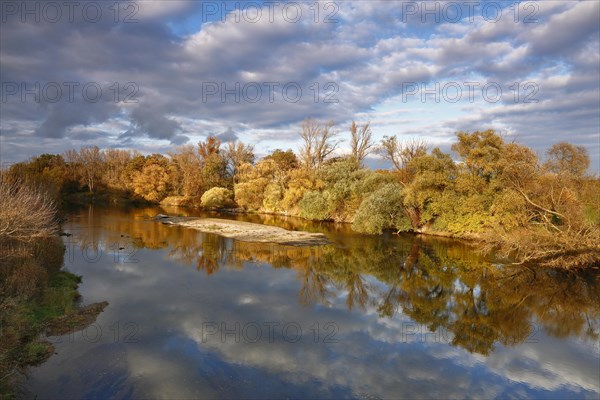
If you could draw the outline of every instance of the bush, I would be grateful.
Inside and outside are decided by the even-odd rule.
[[[20,182],[11,183],[3,174],[0,178],[0,242],[4,244],[14,241],[22,243],[30,243],[41,237],[48,237],[54,235],[57,231],[58,226],[55,217],[55,208],[53,203],[43,192],[34,189]]]
[[[299,203],[300,212],[300,216],[304,218],[316,220],[325,220],[329,218],[329,208],[327,199],[324,197],[323,193],[315,191],[309,191],[304,194],[302,199]]]
[[[233,196],[233,192],[227,188],[217,187],[213,187],[204,193],[201,198],[201,203],[202,207],[211,208],[220,208],[231,207],[234,205]]]
[[[381,234],[384,229],[394,228],[400,231],[407,230],[411,228],[410,220],[404,215],[402,186],[398,184],[393,183],[386,185],[363,200],[358,209],[353,222],[352,229],[358,232],[372,234]]]

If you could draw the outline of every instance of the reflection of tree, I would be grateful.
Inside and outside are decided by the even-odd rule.
[[[329,305],[328,297],[332,295],[331,291],[328,288],[329,281],[327,277],[321,274],[313,267],[307,266],[307,267],[299,269],[299,277],[302,285],[299,294],[300,302],[304,305],[309,305],[317,303]]]
[[[296,271],[300,285],[299,301],[304,304],[330,304],[343,293],[348,308],[364,310],[371,304],[382,318],[392,318],[400,311],[431,331],[446,330],[451,334],[452,344],[477,353],[488,354],[496,343],[515,345],[527,339],[532,332],[532,322],[540,325],[548,334],[560,337],[576,335],[597,339],[600,327],[600,291],[597,273],[581,274],[562,271],[492,266],[471,248],[458,242],[409,236],[387,237],[346,236],[339,240],[344,245],[332,245],[313,248],[239,242],[185,228],[164,225],[144,220],[143,215],[155,215],[156,211],[142,210],[133,212],[81,214],[82,224],[92,227],[85,237],[73,237],[92,248],[129,239],[139,248],[168,248],[168,257],[192,265],[209,275],[217,273],[221,268],[241,269],[250,264],[267,264],[277,268],[289,268]],[[284,222],[298,228],[297,219]],[[274,224],[278,220],[264,217]]]
[[[349,276],[344,283],[348,292],[347,296],[346,305],[351,311],[356,303],[363,310],[365,310],[366,304],[369,297],[368,290],[364,282],[364,278],[359,274],[354,274]]]

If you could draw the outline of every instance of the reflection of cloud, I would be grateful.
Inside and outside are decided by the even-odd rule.
[[[406,317],[400,316],[390,320],[378,318],[374,311],[366,315],[335,319],[339,329],[338,344],[313,343],[312,336],[292,345],[285,342],[276,330],[276,343],[268,343],[264,340],[249,347],[242,334],[239,344],[230,336],[221,337],[221,332],[203,339],[200,320],[183,321],[182,327],[184,334],[196,342],[199,347],[208,347],[229,363],[241,363],[273,372],[287,372],[286,378],[295,383],[309,382],[316,380],[351,388],[353,394],[368,393],[386,398],[403,397],[418,397],[426,393],[430,398],[463,397],[466,392],[476,397],[492,398],[506,391],[505,378],[513,382],[512,390],[519,390],[528,395],[541,391],[563,390],[598,392],[596,357],[586,357],[586,348],[577,349],[568,344],[547,343],[557,340],[545,337],[538,343],[527,343],[514,348],[501,347],[488,358],[467,353],[449,345],[449,338],[428,333],[427,328],[410,322]],[[280,315],[276,307],[260,304],[261,314],[244,313],[240,330],[244,327],[244,321],[268,321],[274,315]],[[307,326],[306,316],[296,312],[294,321],[306,321],[302,326]],[[486,376],[475,382],[468,376]],[[227,326],[231,331],[234,327],[232,319]],[[548,348],[560,349],[549,353]],[[428,386],[435,380],[436,387]]]
[[[531,387],[549,390],[556,390],[566,387],[576,391],[581,389],[597,393],[599,389],[599,378],[598,362],[600,355],[597,348],[586,346],[578,346],[572,342],[565,343],[553,338],[544,336],[538,343],[533,343],[527,346],[520,346],[516,348],[502,348],[490,355],[486,362],[492,371],[513,381],[526,384]]]

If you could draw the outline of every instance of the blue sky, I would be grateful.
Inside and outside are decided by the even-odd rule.
[[[595,1],[495,2],[402,2],[384,1],[259,2],[175,1],[121,1],[117,13],[114,2],[84,1],[70,9],[62,2],[2,2],[0,33],[0,76],[2,95],[0,118],[0,154],[3,163],[16,162],[44,152],[61,152],[69,148],[89,145],[138,149],[146,153],[171,151],[178,145],[200,141],[210,134],[218,134],[224,141],[239,139],[254,145],[259,156],[277,148],[297,148],[300,122],[307,117],[334,121],[342,139],[347,138],[350,121],[371,122],[376,138],[396,134],[402,139],[417,136],[448,151],[456,131],[494,128],[506,137],[534,148],[541,156],[551,144],[565,140],[588,148],[596,172],[600,165],[600,3]],[[338,151],[347,152],[347,139]],[[383,166],[376,158],[370,165]]]

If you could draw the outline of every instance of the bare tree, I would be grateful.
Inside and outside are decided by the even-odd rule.
[[[381,143],[381,152],[384,158],[392,162],[392,163],[397,170],[401,170],[406,167],[409,162],[413,159],[427,154],[428,147],[425,142],[419,139],[412,139],[402,143],[398,141],[396,136],[390,136],[392,137],[385,136]]]
[[[80,181],[82,175],[81,170],[81,166],[79,158],[79,154],[77,150],[73,149],[68,149],[63,155],[63,157],[67,166],[68,176],[70,180],[75,181]]]
[[[254,150],[253,146],[244,144],[240,141],[235,142],[228,142],[225,151],[225,159],[226,157],[229,172],[232,177],[234,183],[237,183],[236,174],[239,168],[242,164],[246,163],[253,164],[255,157],[253,150]]]
[[[86,183],[91,194],[94,191],[96,183],[100,175],[103,162],[103,154],[97,146],[90,147],[84,147],[79,150],[79,160],[82,166]]]
[[[303,142],[300,151],[300,156],[303,163],[307,169],[313,171],[319,169],[328,156],[338,147],[340,141],[334,138],[338,135],[333,130],[334,122],[329,122],[322,124],[311,118],[307,118],[302,124],[302,130],[300,135]]]
[[[127,178],[125,173],[127,165],[132,158],[132,152],[128,150],[114,149],[107,149],[103,151],[104,155],[105,173],[103,179],[109,187],[120,189],[125,188],[127,184]]]
[[[360,167],[365,157],[373,151],[374,144],[370,127],[370,122],[368,122],[359,127],[354,120],[350,128],[351,136],[351,155]]]

